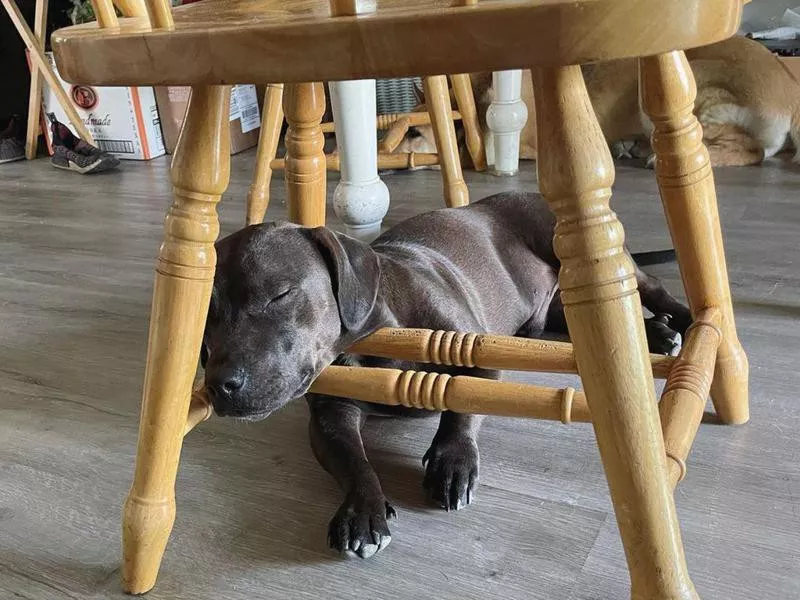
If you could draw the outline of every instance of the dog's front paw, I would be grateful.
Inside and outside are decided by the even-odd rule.
[[[429,498],[446,510],[458,510],[471,503],[477,486],[479,466],[479,454],[477,445],[473,439],[467,436],[454,436],[443,440],[435,439],[423,458],[423,464],[426,468],[423,484],[428,493]]]
[[[367,498],[354,495],[348,497],[339,509],[329,524],[328,542],[330,547],[342,553],[354,553],[362,558],[367,558],[384,549],[391,542],[391,535],[388,527],[387,520],[396,516],[396,511],[383,496]]]
[[[629,159],[633,158],[630,152],[631,147],[633,146],[633,141],[619,140],[611,144],[610,149],[611,154],[614,159]]]

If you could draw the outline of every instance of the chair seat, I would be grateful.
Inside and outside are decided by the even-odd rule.
[[[60,73],[68,81],[101,85],[214,84],[322,81],[484,71],[526,67],[577,64],[691,48],[722,40],[737,32],[742,0],[482,0],[474,6],[461,7],[445,0],[377,0],[377,13],[353,17],[330,17],[329,0],[206,0],[174,9],[175,30],[154,29],[142,18],[121,19],[119,29],[101,29],[94,23],[65,28],[53,33],[52,44]]]

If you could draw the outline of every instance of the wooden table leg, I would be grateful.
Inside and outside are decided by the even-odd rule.
[[[423,81],[427,110],[430,116],[441,167],[444,184],[444,194],[445,202],[448,207],[457,207],[469,204],[469,196],[467,186],[463,179],[452,113],[446,75],[425,77]]]
[[[122,578],[125,591],[135,594],[144,593],[153,587],[175,517],[174,484],[211,291],[216,261],[214,245],[219,229],[216,206],[228,184],[230,147],[228,118],[230,93],[229,86],[194,87],[180,139],[172,161],[173,202],[166,217],[164,239],[157,262],[134,482],[123,510],[123,557]]]
[[[607,146],[593,112],[579,66],[533,70],[540,154],[538,164],[540,189],[557,218],[554,248],[561,261],[560,281],[561,293],[577,366],[588,402],[630,570],[632,599],[637,600],[699,600],[688,574],[670,486],[638,291],[632,262],[623,249],[624,230],[609,205],[615,170]]]
[[[254,176],[248,192],[246,204],[246,225],[261,223],[268,207],[270,186],[272,174],[271,161],[275,158],[284,119],[282,104],[283,100],[283,84],[268,84],[265,94]]]
[[[43,98],[43,81],[36,62],[31,59],[30,64],[31,79],[25,151],[27,160],[34,160],[37,155],[38,141],[41,124],[41,110]],[[34,37],[40,48],[44,48],[45,42],[48,7],[48,0],[36,0],[34,27]]]
[[[469,74],[450,75],[450,80],[462,121],[465,133],[466,145],[476,171],[483,171],[486,167],[486,158],[481,128],[476,109],[474,95]]]
[[[324,153],[324,137],[320,124],[325,108],[325,93],[322,83],[302,83],[298,84],[286,84],[284,92],[283,105],[288,127],[285,138],[286,152],[285,169],[284,173],[287,189],[289,219],[293,222],[312,227],[325,226],[326,198],[326,161]]]
[[[724,423],[741,424],[749,420],[748,387],[748,362],[737,336],[735,325],[717,205],[714,181],[707,150],[702,142],[702,130],[693,113],[696,85],[685,55],[680,51],[639,60],[643,106],[654,126],[652,143],[656,156],[656,173],[663,203],[689,303],[694,315],[706,308],[717,307],[722,311],[722,341],[718,350],[715,374],[711,389],[711,395],[718,415]]]

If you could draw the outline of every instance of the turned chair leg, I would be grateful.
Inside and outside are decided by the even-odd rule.
[[[623,249],[624,230],[609,206],[614,170],[609,151],[593,112],[579,66],[533,70],[540,154],[538,164],[540,189],[557,218],[554,248],[561,261],[560,285],[565,314],[608,482],[629,567],[632,600],[699,600],[688,575],[668,472],[633,263]]]
[[[444,189],[444,197],[447,207],[457,207],[469,204],[468,190],[463,178],[459,156],[454,124],[452,118],[452,112],[446,75],[427,77],[423,79],[426,106],[430,116],[441,167]]]
[[[289,126],[285,137],[286,153],[284,174],[287,187],[288,210],[290,221],[309,227],[324,226],[326,209],[326,159],[324,153],[324,136],[321,126],[321,121],[325,108],[325,95],[322,83],[286,84],[283,99],[284,112]]]
[[[380,234],[382,222],[389,208],[389,190],[378,174],[376,115],[376,81],[372,80],[330,82],[329,87],[338,151],[340,158],[340,180],[333,194],[333,205],[335,213],[345,223],[347,234],[369,241]]]
[[[491,156],[487,157],[492,166],[491,172],[499,176],[512,176],[518,173],[519,161],[520,137],[528,118],[527,107],[521,97],[522,70],[507,70],[493,73],[493,84],[494,98],[487,111],[486,117],[487,125],[491,133],[492,142],[491,147]]]
[[[228,123],[230,88],[226,86],[194,87],[179,143],[173,158],[171,173],[175,197],[166,217],[164,239],[157,262],[134,481],[123,511],[123,555],[122,578],[125,592],[143,594],[153,587],[175,517],[174,487],[190,399],[209,302],[215,267],[214,243],[219,231],[216,206],[228,184],[230,147]]]
[[[30,67],[31,77],[25,150],[27,160],[32,160],[36,158],[37,154],[41,118],[43,79],[35,62],[31,62]],[[44,48],[46,44],[46,33],[48,16],[48,0],[36,0],[34,24],[34,35],[40,47]]]
[[[652,143],[656,156],[656,174],[669,227],[676,251],[686,293],[694,316],[705,308],[718,307],[722,315],[722,340],[719,347],[711,395],[718,415],[725,424],[740,424],[749,420],[748,387],[748,361],[737,337],[718,213],[714,181],[707,151],[702,141],[702,128],[693,114],[696,91],[695,82],[684,53],[678,51],[642,59],[639,63],[642,105],[654,126]]]
[[[450,80],[464,129],[466,145],[473,164],[473,168],[477,171],[483,171],[486,167],[486,158],[481,127],[477,113],[471,81],[469,74],[450,75]]]
[[[283,84],[268,84],[265,95],[263,106],[263,113],[259,138],[254,177],[249,189],[246,202],[246,225],[261,223],[268,207],[269,201],[269,191],[272,174],[271,161],[275,158],[284,118],[282,105],[283,97]]]

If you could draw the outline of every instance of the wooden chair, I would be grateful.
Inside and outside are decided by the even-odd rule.
[[[554,247],[561,260],[560,287],[573,346],[459,332],[385,331],[359,344],[358,352],[491,368],[578,371],[584,393],[434,374],[331,366],[313,385],[319,392],[428,408],[593,422],[629,566],[633,600],[698,600],[685,560],[672,491],[686,471],[686,457],[701,419],[709,390],[720,421],[731,424],[748,421],[748,364],[735,330],[712,174],[699,125],[692,113],[696,87],[682,49],[713,43],[736,33],[742,0],[494,0],[463,7],[427,0],[379,0],[375,14],[337,17],[337,8],[353,0],[212,0],[171,10],[165,0],[147,0],[148,18],[73,27],[54,33],[52,40],[61,74],[70,81],[108,85],[189,84],[194,88],[182,134],[171,165],[175,199],[167,213],[164,238],[157,264],[135,476],[123,513],[123,588],[141,594],[153,587],[175,515],[174,485],[183,435],[210,412],[201,392],[191,394],[215,266],[214,242],[218,233],[216,207],[229,181],[228,85],[240,82],[285,81],[284,106],[288,122],[286,174],[290,218],[307,226],[324,225],[326,180],[320,121],[323,110],[321,84],[303,82],[499,70],[532,67],[537,107],[539,186],[558,219]],[[654,125],[653,147],[657,155],[656,173],[686,292],[696,320],[677,359],[649,358],[633,265],[623,250],[624,230],[609,205],[614,177],[613,163],[588,99],[579,63],[639,55],[643,105]],[[653,373],[668,380],[659,405],[655,399]]]
[[[424,84],[429,111],[376,116],[375,128],[386,132],[380,144],[376,168],[405,168],[437,164],[441,165],[445,204],[451,207],[469,204],[468,190],[463,178],[453,120],[462,120],[469,154],[476,170],[484,170],[486,163],[483,142],[469,74],[456,74],[449,77],[459,111],[452,111],[446,76],[425,77]],[[268,84],[264,100],[262,122],[254,176],[247,195],[246,224],[261,223],[269,204],[269,190],[273,169],[284,167],[284,160],[275,158],[284,119],[282,107],[283,99],[283,84]],[[358,235],[360,228],[367,229],[367,235],[379,232],[381,221],[388,207],[370,206],[369,191],[365,197],[345,198],[333,206],[348,228],[348,232]],[[364,134],[356,125],[357,140],[351,141],[342,148],[342,154],[326,155],[326,169],[339,171],[341,164],[349,162],[350,169],[342,168],[342,180],[353,179],[358,180],[362,166],[353,163],[359,161],[365,149],[353,146],[366,145],[369,152],[373,136]],[[432,125],[437,153],[432,155],[392,154],[404,137],[409,126]],[[342,112],[347,110],[347,97],[343,97],[335,108]],[[335,132],[334,122],[321,124],[324,133]],[[366,165],[364,178],[368,181],[378,174],[372,174],[370,165]],[[352,115],[364,122],[363,115]],[[361,98],[351,98],[358,105]],[[348,136],[350,130],[341,133]]]

